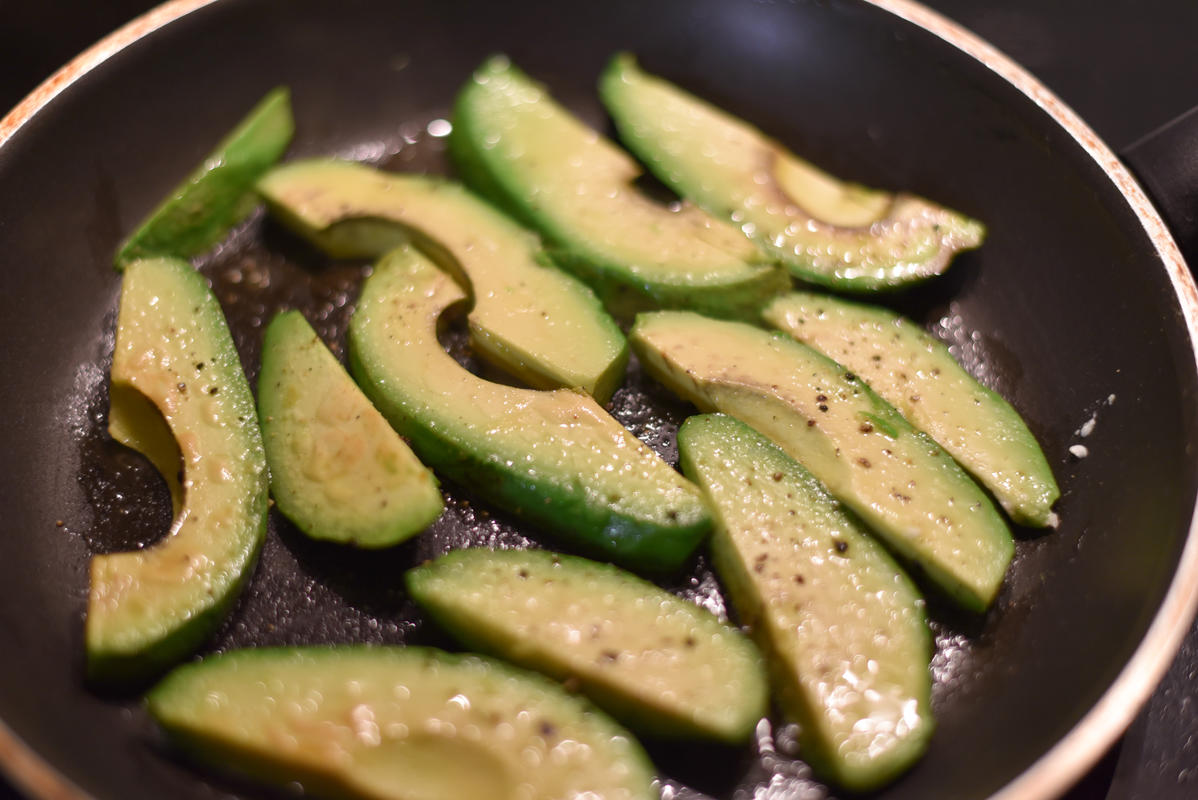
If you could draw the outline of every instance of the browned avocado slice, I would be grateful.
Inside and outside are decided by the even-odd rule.
[[[843,291],[865,292],[898,288],[943,273],[957,252],[979,246],[985,233],[981,223],[919,197],[882,192],[839,181],[802,160],[752,126],[641,70],[629,54],[616,56],[602,76],[600,92],[625,144],[666,184],[713,215],[734,221],[742,231],[799,278]]]
[[[137,682],[187,656],[218,626],[249,576],[265,535],[268,487],[265,459],[253,399],[223,315],[203,276],[185,262],[172,259],[150,259],[131,262],[124,273],[111,378],[110,430],[115,439],[144,452],[168,480],[176,513],[167,538],[145,549],[94,556],[92,560],[85,636],[88,678],[102,682]]]
[[[149,711],[174,744],[199,761],[284,787],[297,783],[311,795],[362,800],[555,800],[592,797],[607,800],[657,800],[651,763],[635,739],[606,716],[548,679],[482,657],[453,655],[424,647],[352,646],[242,649],[177,668],[147,695]]]

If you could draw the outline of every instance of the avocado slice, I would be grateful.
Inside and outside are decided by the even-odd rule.
[[[251,571],[265,535],[268,484],[264,452],[250,391],[220,307],[203,277],[187,263],[169,258],[130,262],[124,273],[111,378],[110,432],[118,441],[146,452],[171,486],[176,514],[167,539],[143,550],[94,556],[90,568],[90,588],[85,633],[88,677],[97,682],[138,682],[195,650],[222,620]]]
[[[985,235],[982,223],[910,194],[891,194],[839,181],[799,158],[755,128],[639,68],[631,54],[619,54],[601,76],[600,94],[625,144],[642,159],[659,179],[715,216],[734,220],[744,233],[803,280],[845,291],[876,291],[901,287],[943,273],[957,252],[978,247]]]
[[[759,308],[764,299],[789,287],[787,274],[735,229],[685,202],[675,209],[649,199],[633,185],[642,170],[628,155],[577,119],[501,55],[487,61],[458,95],[450,144],[457,164],[466,177],[541,232],[552,244],[552,258],[594,286],[613,308],[686,307],[721,316],[744,316]]]
[[[506,386],[477,378],[454,361],[437,342],[437,322],[447,308],[465,300],[462,290],[420,253],[404,246],[385,256],[365,282],[349,328],[351,371],[361,387],[427,465],[506,509],[529,519],[595,553],[645,570],[673,570],[685,561],[709,530],[710,518],[700,492],[583,392],[568,390],[542,391]]]
[[[404,576],[410,595],[429,615],[469,648],[487,652],[562,680],[572,681],[597,704],[635,730],[669,738],[712,738],[738,744],[748,739],[767,710],[766,683],[760,657],[752,643],[737,630],[700,607],[612,565],[540,550],[500,551],[476,548],[454,551],[429,564],[411,570]]]
[[[711,544],[713,562],[743,623],[749,627],[769,660],[775,694],[786,716],[800,723],[800,755],[836,784],[858,792],[880,787],[911,765],[922,754],[932,731],[930,658],[933,644],[920,594],[889,555],[853,516],[845,512],[809,472],[754,430],[732,417],[716,414],[689,418],[677,435],[684,473],[703,488],[712,504],[715,523]]]
[[[332,647],[244,649],[177,668],[147,695],[148,710],[175,745],[197,760],[281,786],[298,781],[307,795],[368,800],[411,800],[603,798],[607,800],[657,800],[652,767],[638,743],[610,719],[547,679],[481,657],[452,655],[423,647]]]
[[[117,269],[124,269],[132,260],[158,256],[188,258],[201,254],[225,238],[231,228],[250,214],[259,202],[252,189],[258,178],[281,158],[291,140],[294,131],[289,92],[284,86],[270,91],[182,183],[178,185],[119,247],[114,260]]]
[[[377,258],[401,243],[412,242],[470,289],[473,302],[468,321],[473,342],[482,355],[536,388],[581,388],[604,403],[622,379],[629,354],[624,336],[588,287],[555,267],[546,265],[536,237],[460,186],[447,180],[423,176],[388,174],[352,162],[313,160],[287,164],[265,175],[258,187],[272,211],[287,225],[334,257]]]
[[[629,337],[642,363],[653,376],[703,410],[717,410],[735,416],[771,439],[814,474],[832,494],[858,515],[898,554],[924,572],[928,578],[964,607],[983,612],[996,596],[1013,553],[1013,539],[990,499],[934,440],[917,430],[855,375],[834,361],[781,333],[772,333],[741,323],[709,319],[689,312],[663,311],[640,314]]]
[[[391,546],[422,531],[439,517],[444,507],[435,478],[372,405],[298,310],[278,314],[266,328],[259,381],[259,410],[274,499],[280,511],[311,537],[371,548]]]
[[[1057,519],[1051,508],[1060,493],[1045,456],[1019,413],[1002,396],[978,383],[953,358],[947,347],[913,322],[885,308],[861,304],[810,293],[793,293],[774,300],[763,312],[763,317],[771,324],[830,357],[864,378],[875,391],[899,410],[912,423],[930,435],[989,490],[1012,519],[1021,524],[1042,527],[1053,525]]]

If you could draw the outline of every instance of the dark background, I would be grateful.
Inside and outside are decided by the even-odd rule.
[[[1193,62],[1194,36],[1198,31],[1198,3],[1187,0],[931,0],[927,4],[982,36],[1035,74],[1086,120],[1116,153],[1198,103],[1198,71]],[[1196,625],[1164,683],[1126,736],[1068,796],[1068,800],[1185,800],[1198,796],[1198,629]],[[109,0],[97,3],[84,0],[39,0],[35,2],[0,1],[0,110],[8,109],[67,60],[105,34],[154,5],[146,0]],[[17,797],[0,778],[0,800]]]

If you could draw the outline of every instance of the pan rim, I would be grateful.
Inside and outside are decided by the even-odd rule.
[[[26,124],[59,95],[87,74],[130,45],[172,22],[218,0],[169,0],[122,26],[76,56],[39,85],[0,120],[0,150]],[[81,789],[44,759],[21,739],[4,721],[0,719],[0,770],[19,789],[33,797],[43,800],[92,800],[91,795]]]
[[[1198,503],[1197,499],[1182,552],[1168,590],[1150,626],[1127,663],[1093,706],[1052,748],[993,796],[991,800],[1046,800],[1060,794],[1078,781],[1135,718],[1172,663],[1198,609]],[[1151,241],[1177,297],[1189,336],[1190,352],[1198,371],[1198,287],[1164,222],[1135,178],[1097,134],[1066,104],[1023,67],[972,32],[913,0],[862,0],[931,33],[974,59],[1034,102],[1075,140],[1120,192]],[[0,119],[0,148],[57,96],[108,59],[154,31],[219,0],[168,0],[101,39],[60,68]],[[0,720],[0,766],[17,787],[36,797],[57,800],[87,800],[90,796],[47,762]]]
[[[1196,504],[1176,571],[1151,625],[1130,659],[1096,703],[1063,738],[989,800],[1023,800],[1055,797],[1073,786],[1128,727],[1150,697],[1172,663],[1198,611],[1198,508]],[[911,0],[865,0],[932,33],[966,53],[1036,103],[1081,146],[1119,190],[1153,244],[1177,296],[1187,328],[1193,357],[1198,365],[1198,290],[1193,276],[1164,221],[1136,180],[1115,154],[1075,112],[1034,76],[992,45],[951,20]]]

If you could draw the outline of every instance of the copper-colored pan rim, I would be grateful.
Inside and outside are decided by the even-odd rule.
[[[48,78],[0,120],[0,148],[44,107],[82,77],[120,51],[161,27],[216,0],[170,0],[130,22],[84,51]],[[0,720],[0,768],[15,785],[33,797],[43,800],[90,800],[90,796],[39,756]]]
[[[217,0],[170,0],[133,20],[84,51],[47,79],[0,120],[0,147],[4,146],[17,130],[58,95],[82,77],[112,56],[145,36],[175,20]]]
[[[1198,511],[1196,507],[1178,567],[1160,610],[1133,656],[1098,702],[1064,738],[990,800],[1047,800],[1064,792],[1085,774],[1123,732],[1164,675],[1189,628],[1198,604]],[[1117,186],[1149,236],[1178,295],[1198,369],[1198,288],[1166,226],[1134,178],[1107,146],[1066,104],[1015,62],[967,30],[912,0],[865,0],[870,3],[931,32],[977,60],[1033,100],[1077,141]],[[110,57],[150,33],[217,0],[171,0],[132,21],[80,54],[39,86],[0,121],[0,147],[59,94]],[[86,800],[89,796],[37,755],[0,721],[0,766],[19,787],[43,800]]]

